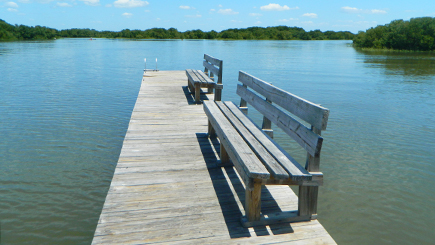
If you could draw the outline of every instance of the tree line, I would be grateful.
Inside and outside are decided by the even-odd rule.
[[[374,28],[370,28],[364,32],[360,32],[353,38],[353,45],[358,48],[388,49],[397,50],[428,51],[435,51],[435,18],[429,17],[421,17],[419,18],[413,18],[408,21],[400,20],[395,20],[385,25],[380,25]]]
[[[306,32],[303,28],[283,26],[271,27],[253,27],[241,29],[228,29],[220,32],[212,31],[206,32],[199,30],[189,30],[184,32],[180,32],[174,28],[165,29],[163,28],[153,28],[145,30],[133,30],[125,29],[119,32],[111,31],[99,31],[92,29],[75,29],[58,30],[51,28],[39,26],[30,27],[23,25],[11,25],[0,19],[0,40],[40,40],[60,38],[120,38],[143,39],[219,39],[242,40],[352,40],[355,36],[352,32],[344,31],[337,32],[331,31],[324,32],[317,30]]]

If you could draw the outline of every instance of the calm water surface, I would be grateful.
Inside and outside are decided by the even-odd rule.
[[[321,168],[325,175],[325,185],[320,189],[319,220],[339,244],[432,244],[434,240],[435,163],[435,54],[359,52],[352,48],[349,41],[148,41],[62,39],[43,42],[12,42],[0,43],[0,192],[0,244],[87,244],[91,242],[118,157],[140,85],[145,57],[148,61],[148,68],[154,68],[157,57],[160,70],[201,69],[202,55],[206,53],[224,60],[224,99],[239,102],[235,93],[238,70],[242,70],[302,97],[329,108],[331,112],[322,153]],[[275,139],[302,162],[304,155],[295,145],[289,142],[283,133],[277,130]]]

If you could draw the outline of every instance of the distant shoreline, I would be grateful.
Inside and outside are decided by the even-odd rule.
[[[135,30],[125,29],[119,32],[111,31],[99,31],[92,29],[71,29],[59,30],[47,27],[37,26],[31,27],[23,25],[12,25],[0,19],[0,40],[6,41],[11,40],[47,40],[59,38],[114,38],[137,39],[202,39],[225,40],[353,40],[355,34],[348,31],[324,31],[317,30],[306,32],[303,28],[297,27],[280,26],[270,27],[253,27],[238,29],[228,29],[220,32],[212,31],[206,32],[199,30],[189,30],[184,32],[180,32],[174,28],[165,29],[163,28],[153,28],[145,30]]]

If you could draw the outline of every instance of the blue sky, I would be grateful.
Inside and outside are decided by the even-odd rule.
[[[165,1],[161,0],[22,0],[0,0],[0,18],[11,24],[22,24],[30,26],[40,25],[58,29],[83,28],[89,28],[99,30],[119,31],[123,29],[138,29],[143,30],[155,27],[168,28],[174,27],[181,31],[200,29],[204,31],[214,30],[219,31],[231,28],[244,28],[254,26],[262,27],[284,25],[302,27],[307,31],[318,29],[325,31],[329,30],[358,32],[373,27],[386,24],[396,19],[408,20],[414,17],[435,16],[435,2],[431,0],[404,1],[400,0],[329,1],[310,1],[290,1],[224,0],[209,1],[201,0],[188,1],[184,0]]]

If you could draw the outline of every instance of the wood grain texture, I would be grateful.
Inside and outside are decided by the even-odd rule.
[[[225,104],[238,118],[241,122],[259,142],[261,142],[268,152],[274,156],[274,157],[289,174],[291,179],[295,181],[304,180],[311,180],[312,177],[309,172],[302,167],[298,162],[289,155],[273,141],[271,140],[259,129],[256,126],[243,112],[238,109],[236,105],[231,102],[225,102]]]
[[[204,101],[204,110],[217,135],[218,135],[220,141],[226,149],[228,154],[233,161],[233,163],[241,175],[245,174],[247,179],[252,178],[265,179],[269,179],[270,175],[268,171],[252,150],[238,133],[218,107],[214,101]],[[241,177],[245,179],[245,175]]]
[[[271,174],[274,179],[288,179],[289,175],[286,171],[264,147],[250,132],[239,120],[226,106],[223,102],[216,102],[216,103],[220,109],[225,115],[238,132],[249,146],[256,154],[256,155]],[[249,163],[244,164],[250,164]]]
[[[246,73],[240,70],[239,75],[239,81],[251,88],[271,101],[287,110],[298,117],[312,125],[321,130],[325,130],[326,128],[329,115],[329,110],[325,108],[306,100],[274,86],[273,85],[253,76]]]
[[[310,155],[315,156],[320,154],[323,138],[316,134],[308,128],[298,121],[292,117],[261,98],[251,91],[241,85],[237,85],[237,94],[265,116],[270,119],[273,123],[279,127],[308,152]]]
[[[145,74],[141,86],[108,194],[91,244],[145,244],[149,243],[168,244],[263,244],[267,243],[288,244],[336,244],[332,238],[317,220],[290,224],[284,223],[271,226],[261,226],[255,229],[243,227],[240,223],[240,217],[244,215],[245,188],[239,176],[233,167],[220,167],[215,164],[219,158],[219,140],[207,138],[208,122],[201,105],[196,105],[186,86],[186,76],[184,71],[161,71]],[[261,191],[262,206],[261,213],[269,216],[279,211],[289,211],[297,209],[298,198],[288,186],[274,186],[263,187]]]

